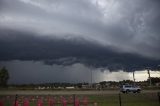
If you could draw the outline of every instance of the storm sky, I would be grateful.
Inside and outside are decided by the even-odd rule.
[[[84,73],[91,69],[98,70],[99,68],[102,73],[106,69],[110,71],[124,70],[128,72],[135,70],[142,70],[149,66],[151,69],[155,70],[160,63],[160,20],[160,1],[158,0],[0,0],[0,67],[5,66],[14,71],[14,67],[21,69],[21,71],[27,72],[26,68],[28,65],[24,65],[22,70],[22,65],[14,65],[13,62],[27,62],[24,64],[33,63],[29,66],[34,68],[30,69],[29,73],[35,71],[36,64],[32,62],[42,62],[44,67],[48,64],[53,71],[58,70],[57,75],[61,75],[59,70],[63,71],[67,68],[72,70],[72,71],[67,71],[67,74],[63,73],[63,76],[69,77],[73,70],[80,70],[78,72]],[[42,69],[38,68],[36,72],[43,75]],[[66,67],[64,68],[58,68],[60,67]]]

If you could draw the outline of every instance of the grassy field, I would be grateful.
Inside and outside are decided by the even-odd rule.
[[[156,93],[139,94],[134,94],[132,93],[130,94],[121,94],[121,100],[122,106],[158,106],[160,105],[158,101],[158,97]],[[94,101],[98,102],[99,106],[119,106],[119,97],[117,93],[117,95],[115,94],[110,94],[108,95],[90,96],[90,98],[93,102]]]
[[[121,100],[122,106],[160,106],[160,104],[158,100],[157,92],[147,92],[143,93],[138,93],[140,94],[135,93],[123,94],[121,92]],[[100,93],[101,94],[96,93],[98,94],[76,94],[76,97],[82,102],[84,97],[87,97],[89,102],[88,105],[89,106],[93,106],[93,103],[97,102],[98,106],[120,106],[119,103],[119,94],[117,93],[110,93],[106,94]],[[68,105],[66,106],[73,106],[73,95],[69,94],[65,95],[43,95],[45,94],[39,95],[22,95],[22,94],[18,96],[19,104],[19,106],[23,106],[22,103],[22,102],[24,98],[28,98],[30,101],[30,106],[37,106],[37,98],[42,98],[43,102],[43,106],[48,106],[48,99],[46,98],[53,97],[54,97],[56,101],[56,105],[54,106],[62,106],[60,98],[63,96],[69,103],[69,98],[72,98],[72,104],[68,103]],[[7,96],[9,95],[2,95],[1,94],[0,99],[4,101],[4,105],[7,106],[13,106],[14,100],[15,100],[15,96],[13,95]],[[82,106],[84,105],[79,105]]]

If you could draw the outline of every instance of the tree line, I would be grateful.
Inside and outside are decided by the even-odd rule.
[[[7,87],[7,83],[9,79],[9,75],[8,70],[4,67],[0,69],[0,87]]]

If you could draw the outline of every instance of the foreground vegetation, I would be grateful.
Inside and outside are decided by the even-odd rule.
[[[159,106],[160,104],[158,100],[158,98],[157,93],[131,93],[127,94],[120,94],[121,98],[121,100],[122,106]],[[89,98],[88,99],[88,106],[94,106],[92,105],[96,102],[98,105],[99,106],[120,106],[119,101],[119,94],[104,94],[84,95],[80,94],[82,95],[76,95],[76,96],[81,102],[82,105],[83,99],[85,97]],[[37,104],[37,100],[38,98],[42,98],[43,102],[43,106],[48,106],[48,98],[50,98],[54,97],[56,102],[56,105],[54,106],[62,106],[61,101],[61,99],[62,95],[28,95],[19,95],[18,98],[19,104],[22,106],[23,100],[27,97],[30,102],[30,106],[36,106]],[[15,99],[15,95],[10,96],[6,95],[5,96],[1,95],[0,97],[4,102],[5,106],[13,106],[14,101]],[[64,99],[65,97],[68,102],[68,105],[66,106],[73,106],[73,95],[63,95]],[[71,98],[72,102],[69,102],[69,98]],[[81,104],[80,106],[82,106]]]

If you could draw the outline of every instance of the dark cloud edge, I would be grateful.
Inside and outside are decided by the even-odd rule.
[[[90,67],[100,68],[106,68],[112,71],[120,70],[121,69],[127,71],[141,70],[146,68],[148,67],[153,70],[157,70],[160,63],[160,60],[156,59],[148,58],[140,55],[128,53],[117,52],[115,48],[110,46],[106,47],[100,45],[91,41],[88,41],[82,38],[63,39],[53,38],[43,36],[39,37],[36,33],[31,33],[24,31],[19,31],[8,29],[0,29],[0,61],[7,61],[16,60],[27,61],[25,60],[42,61],[48,65],[52,65],[54,64],[68,66],[66,65],[71,65],[77,63],[81,63]]]

